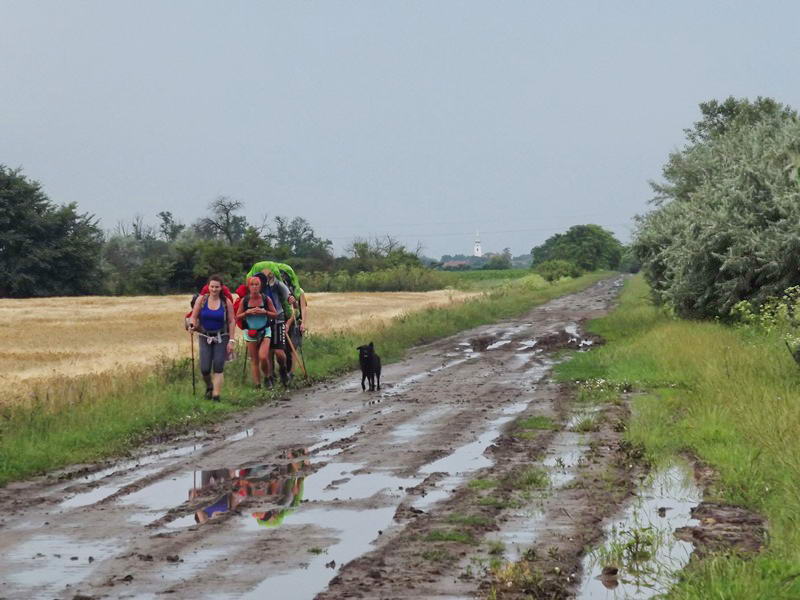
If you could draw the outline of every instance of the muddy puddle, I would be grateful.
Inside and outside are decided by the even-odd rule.
[[[677,539],[674,535],[675,529],[698,523],[691,516],[691,509],[702,501],[702,492],[695,483],[691,466],[683,461],[660,470],[648,477],[638,491],[635,499],[624,509],[623,513],[604,528],[605,538],[603,544],[588,554],[583,564],[584,579],[576,597],[581,600],[631,599],[642,600],[664,594],[677,579],[676,573],[688,563],[693,548],[692,544]]]
[[[87,577],[94,567],[97,561],[110,557],[118,548],[116,540],[85,542],[79,541],[70,536],[53,536],[43,532],[14,547],[4,555],[3,562],[9,567],[11,572],[7,577],[8,583],[24,586],[33,593],[27,597],[51,597],[60,594],[65,586],[75,584]]]

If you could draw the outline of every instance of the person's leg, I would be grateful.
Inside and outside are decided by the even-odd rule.
[[[285,387],[288,383],[286,351],[285,351],[287,346],[286,339],[285,323],[276,323],[273,329],[273,337],[272,342],[275,352],[275,357],[277,360],[279,367],[279,372],[282,383]]]
[[[227,336],[223,336],[222,342],[212,344],[213,352],[212,370],[213,368],[212,380],[213,386],[212,399],[219,401],[224,377],[224,368],[227,356]]]
[[[251,373],[254,384],[257,386],[261,386],[261,373],[259,353],[259,343],[255,341],[247,341],[247,349],[251,364]]]
[[[199,365],[201,374],[205,384],[206,390],[205,394],[206,398],[210,398],[212,394],[213,384],[211,375],[212,363],[212,350],[207,342],[205,337],[197,336],[199,341],[198,343],[199,349]]]
[[[262,372],[269,382],[272,377],[272,367],[270,357],[271,341],[269,337],[265,337],[262,341],[259,350],[259,361],[261,366]]]

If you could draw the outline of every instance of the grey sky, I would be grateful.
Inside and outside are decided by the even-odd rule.
[[[480,228],[484,249],[523,253],[555,232],[575,223],[596,222],[628,239],[631,216],[643,210],[650,195],[646,180],[657,177],[668,152],[681,143],[682,129],[698,118],[697,103],[715,97],[769,95],[798,108],[800,83],[794,72],[800,52],[800,4],[793,2],[470,2],[460,1],[264,2],[134,1],[45,2],[0,0],[0,163],[23,167],[27,175],[41,181],[55,202],[77,201],[82,210],[96,213],[107,228],[138,213],[153,221],[159,210],[170,210],[184,221],[193,221],[215,195],[224,194],[245,201],[250,219],[277,214],[304,216],[340,250],[353,236],[392,233],[410,246],[421,240],[428,255],[470,251],[474,229]]]

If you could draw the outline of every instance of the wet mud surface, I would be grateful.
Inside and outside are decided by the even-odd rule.
[[[405,598],[474,598],[487,593],[487,566],[495,559],[527,559],[543,572],[555,573],[534,585],[568,594],[578,581],[584,549],[602,536],[601,523],[632,493],[632,471],[613,425],[624,417],[625,406],[605,407],[595,431],[575,432],[568,426],[577,409],[563,388],[548,377],[556,349],[584,349],[598,341],[582,337],[581,322],[608,312],[622,282],[614,278],[544,305],[517,319],[468,331],[411,351],[405,360],[384,367],[382,392],[362,393],[358,374],[289,394],[289,401],[261,407],[215,428],[154,446],[138,456],[103,465],[86,465],[38,479],[9,485],[0,492],[0,597],[17,598]]]

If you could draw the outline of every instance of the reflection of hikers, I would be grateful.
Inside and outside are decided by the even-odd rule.
[[[290,293],[288,287],[275,276],[277,269],[272,267],[276,270],[266,268],[254,274],[262,281],[262,292],[270,297],[277,313],[272,322],[270,346],[268,360],[271,364],[274,356],[278,362],[281,381],[284,386],[288,385],[288,381],[286,365],[286,319],[292,315],[292,309],[290,305]],[[270,374],[266,384],[271,387],[274,380]]]
[[[208,281],[208,295],[200,295],[194,305],[189,322],[190,330],[199,333],[198,340],[200,359],[200,370],[206,385],[206,397],[219,402],[223,378],[224,366],[228,355],[233,351],[235,328],[233,305],[229,299],[221,296],[222,282],[220,275],[212,275]]]
[[[304,487],[304,477],[292,477],[284,480],[283,485],[282,494],[276,503],[280,505],[280,508],[266,511],[252,513],[252,515],[257,521],[260,526],[271,527],[275,527],[281,524],[287,515],[291,514],[302,502]]]
[[[271,299],[262,291],[261,280],[256,277],[250,277],[248,281],[248,292],[240,303],[236,318],[244,321],[243,334],[251,361],[251,370],[254,383],[258,389],[261,384],[261,374],[262,370],[265,377],[265,384],[271,385],[272,377],[272,364],[269,358],[271,336],[270,325],[270,319],[276,317],[277,313]]]

